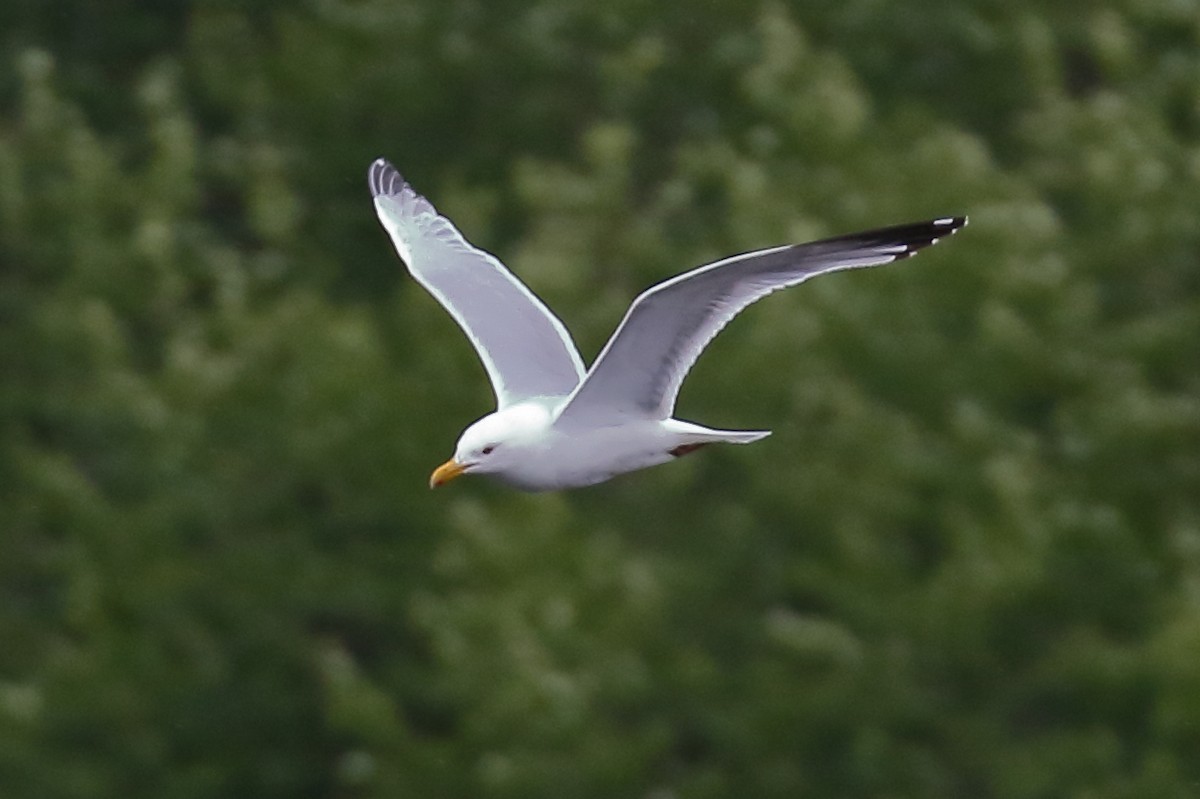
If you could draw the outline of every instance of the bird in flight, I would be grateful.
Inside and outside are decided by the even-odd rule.
[[[884,228],[797,245],[784,245],[731,256],[663,281],[640,294],[589,369],[585,367],[568,331],[557,317],[494,256],[475,247],[383,158],[369,167],[368,181],[377,215],[412,276],[441,303],[467,335],[483,363],[495,393],[497,409],[465,428],[452,458],[434,470],[429,485],[434,488],[466,474],[484,474],[526,491],[546,491],[591,485],[624,473],[670,461],[713,442],[747,444],[769,435],[769,431],[716,430],[672,417],[682,380],[708,343],[740,310],[771,293],[828,272],[881,265],[905,258],[966,226],[967,217],[950,217]]]

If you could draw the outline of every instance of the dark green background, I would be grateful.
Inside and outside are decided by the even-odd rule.
[[[1103,2],[636,2],[632,0],[338,0],[166,3],[8,0],[0,13],[0,793],[5,799],[265,797],[987,797],[1099,799],[1200,796],[1200,7],[1195,0]],[[364,169],[381,154],[559,311],[590,359],[639,289],[730,252],[936,216],[970,213],[969,229],[900,266],[829,276],[756,305],[718,340],[684,387],[678,414],[719,427],[772,427],[777,434],[572,493],[528,496],[469,479],[430,493],[426,476],[492,399],[476,357],[449,318],[405,273],[373,215]]]

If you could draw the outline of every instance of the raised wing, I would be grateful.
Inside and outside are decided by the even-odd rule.
[[[616,424],[634,418],[661,419],[670,418],[682,381],[707,344],[738,312],[770,293],[831,271],[887,264],[908,256],[967,225],[966,217],[953,217],[874,230],[800,245],[781,246],[730,257],[666,280],[639,295],[577,389],[564,405],[556,426]]]
[[[415,192],[390,163],[380,158],[370,166],[368,179],[377,215],[411,274],[441,303],[467,335],[481,359],[492,384],[499,409],[530,397],[567,395],[578,385],[585,371],[574,342],[560,320],[495,257],[469,244],[449,220],[438,213],[430,202]]]

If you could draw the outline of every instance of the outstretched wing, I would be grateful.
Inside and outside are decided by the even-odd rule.
[[[906,257],[965,226],[966,217],[952,217],[874,230],[800,245],[783,246],[729,257],[664,281],[638,296],[577,389],[564,405],[555,425],[605,425],[635,418],[666,419],[671,415],[682,381],[706,345],[738,312],[770,293],[831,271],[887,264]]]
[[[380,158],[370,166],[368,179],[377,215],[411,274],[441,303],[467,335],[482,360],[501,408],[531,397],[568,395],[579,383],[585,371],[577,349],[561,321],[495,257],[469,244],[449,220],[438,213],[430,202],[415,192],[390,163]]]

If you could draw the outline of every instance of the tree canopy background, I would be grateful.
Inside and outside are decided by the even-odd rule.
[[[981,797],[1190,797],[1200,790],[1200,8],[1195,0],[983,3],[501,0],[340,0],[156,3],[12,0],[0,9],[0,789],[3,797]],[[723,427],[773,427],[777,435],[752,447],[718,449],[588,490],[528,497],[472,479],[431,494],[424,482],[466,423],[491,409],[484,373],[457,327],[405,273],[373,215],[364,169],[386,155],[476,243],[498,254],[563,317],[590,359],[636,292],[657,280],[731,252],[935,216],[970,213],[970,228],[899,266],[827,277],[759,303],[719,338],[685,385],[679,415]]]

